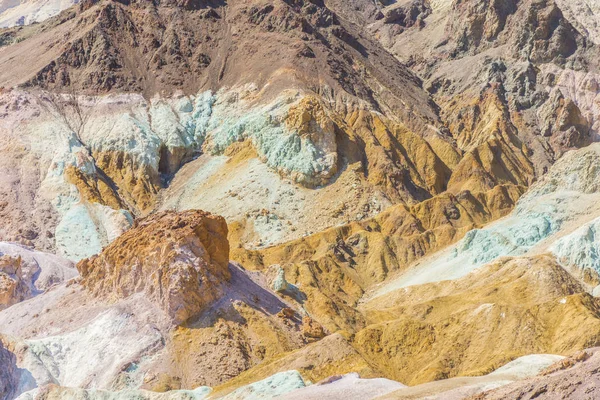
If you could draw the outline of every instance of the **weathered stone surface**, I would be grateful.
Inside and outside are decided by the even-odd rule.
[[[322,326],[317,322],[308,316],[304,316],[302,320],[302,327],[303,335],[309,340],[317,340],[321,339],[326,336],[326,334]]]
[[[221,295],[221,285],[231,277],[228,267],[229,257],[229,244],[227,240],[227,226],[224,219],[201,211],[188,211],[183,213],[163,212],[137,221],[133,227],[104,250],[101,254],[78,262],[77,267],[83,279],[83,285],[96,296],[114,301],[128,297],[136,293],[143,293],[162,308],[174,323],[182,323],[202,310]]]
[[[31,289],[24,280],[21,262],[21,257],[14,258],[10,256],[2,255],[0,258],[0,310],[9,307],[14,304],[24,300],[31,296]]]

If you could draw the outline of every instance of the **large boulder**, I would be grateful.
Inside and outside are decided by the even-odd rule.
[[[193,210],[179,213],[171,212],[162,212],[137,221],[134,227],[117,239],[100,254],[79,262],[77,267],[83,279],[82,284],[96,296],[112,301],[129,297],[137,293],[142,293],[160,306],[174,323],[179,324],[202,311],[206,305],[221,297],[221,283],[230,280],[229,261],[229,244],[227,239],[228,229],[224,218],[201,211]]]

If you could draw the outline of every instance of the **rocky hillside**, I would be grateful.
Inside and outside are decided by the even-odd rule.
[[[352,220],[368,218],[394,204],[412,205],[446,192],[458,195],[465,190],[482,196],[502,184],[519,193],[541,175],[564,150],[587,145],[595,137],[595,109],[579,100],[585,93],[540,84],[530,96],[541,98],[534,119],[504,93],[522,92],[518,78],[509,77],[497,60],[495,78],[478,71],[479,76],[437,78],[431,67],[411,64],[412,72],[386,50],[391,44],[358,28],[359,14],[338,11],[338,4],[298,3],[152,4],[85,1],[45,23],[4,31],[6,44],[0,54],[0,84],[6,87],[1,102],[5,110],[0,128],[8,140],[6,170],[11,172],[2,194],[7,221],[18,221],[15,227],[6,226],[4,236],[77,259],[97,253],[129,225],[133,218],[156,210],[204,208],[244,225],[243,241],[251,247],[281,243]],[[567,57],[568,61],[545,63],[567,74],[579,58],[594,60],[595,44],[582,39],[581,50]],[[466,60],[484,50],[476,47],[458,61],[446,54],[435,69],[454,62],[474,64]],[[85,248],[77,248],[69,228],[77,224],[85,231]],[[33,180],[15,167],[24,156],[31,160]],[[16,191],[24,191],[27,202],[17,201]],[[510,89],[504,78],[516,80],[518,85]],[[445,90],[432,88],[445,79]],[[318,217],[302,210],[319,210]],[[47,37],[61,38],[45,45]],[[52,142],[52,153],[42,141]]]
[[[324,0],[0,1],[0,120],[0,399],[133,398],[156,399],[497,398],[560,393],[588,391],[578,380],[592,370],[600,335],[599,196],[600,130],[600,9],[592,0]]]

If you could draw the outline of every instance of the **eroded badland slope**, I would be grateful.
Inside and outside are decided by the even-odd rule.
[[[571,395],[589,390],[596,358],[594,347],[600,346],[600,265],[598,237],[600,149],[598,145],[600,77],[598,73],[599,9],[591,0],[413,0],[409,1],[331,0],[207,0],[39,2],[0,2],[0,50],[0,398],[178,399],[365,398],[497,398],[534,395]]]

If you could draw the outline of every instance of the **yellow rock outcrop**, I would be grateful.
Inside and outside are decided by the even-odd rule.
[[[526,147],[517,136],[518,131],[512,123],[506,104],[500,99],[499,87],[491,87],[478,98],[472,99],[466,95],[453,100],[445,111],[452,116],[450,126],[459,147],[466,152],[453,171],[452,176],[448,183],[448,189],[456,193],[461,190],[486,191],[500,184],[513,184],[527,186],[531,184],[535,177],[535,172]]]
[[[158,171],[153,169],[148,165],[142,165],[136,162],[131,155],[124,152],[107,151],[94,153],[97,166],[121,189],[119,194],[123,203],[128,204],[135,214],[145,214],[149,212],[154,208],[157,195],[161,187]]]
[[[486,374],[514,359],[527,354],[564,354],[600,344],[600,301],[588,294],[583,286],[548,255],[524,258],[502,259],[459,280],[428,284],[401,289],[375,298],[361,307],[369,326],[356,334],[353,344],[363,356],[389,377],[411,385],[458,376],[474,376]]]
[[[99,203],[110,207],[117,210],[126,208],[119,196],[119,194],[115,192],[105,180],[95,175],[92,176],[84,173],[83,171],[73,166],[68,166],[65,171],[65,176],[68,182],[76,186],[83,199],[91,203]]]
[[[307,297],[304,307],[328,330],[334,332],[339,329],[354,331],[365,325],[363,319],[356,309],[357,302],[368,288],[403,270],[416,261],[459,240],[469,231],[509,213],[524,189],[517,186],[499,186],[489,192],[475,194],[465,191],[458,195],[444,194],[413,206],[400,205],[392,207],[375,218],[361,222],[356,222],[282,245],[258,251],[250,251],[234,245],[231,257],[250,269],[264,269],[273,264],[279,264],[284,268],[287,281],[299,287]],[[237,240],[237,231],[233,228],[229,239],[235,244]]]

